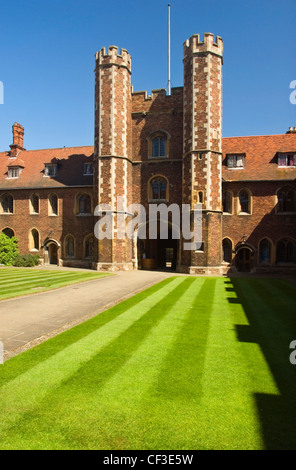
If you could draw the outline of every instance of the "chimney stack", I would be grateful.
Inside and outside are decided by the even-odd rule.
[[[289,127],[289,130],[285,133],[287,134],[291,134],[294,133],[292,134],[296,133],[296,127]]]
[[[10,156],[15,157],[16,157],[19,151],[24,150],[23,144],[24,128],[19,124],[15,122],[12,127],[13,139],[13,143],[14,144],[10,145],[11,150],[10,152]]]

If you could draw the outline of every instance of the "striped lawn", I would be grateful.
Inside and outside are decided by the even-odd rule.
[[[289,343],[296,338],[296,287],[281,280],[171,277],[74,328],[28,351],[5,362],[0,368],[0,449],[7,449],[282,449],[296,449],[295,425],[296,367],[289,363]]]
[[[15,268],[0,268],[0,300],[44,291],[61,287],[75,283],[96,279],[99,277],[109,275],[104,273],[80,271],[50,270],[31,268],[26,269],[26,268],[19,269]]]

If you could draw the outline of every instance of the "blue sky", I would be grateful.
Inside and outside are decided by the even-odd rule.
[[[167,88],[167,1],[161,0],[138,1],[132,0],[46,0],[15,0],[11,2],[1,2],[0,21],[1,32],[0,51],[0,80],[4,85],[4,104],[0,104],[0,151],[7,150],[12,142],[12,125],[16,120],[26,128],[24,144],[27,149],[50,148],[68,146],[92,145],[94,138],[94,54],[102,48],[114,45],[127,49],[132,57],[132,82],[135,91]],[[208,32],[221,36],[224,42],[223,86],[223,136],[278,134],[285,133],[289,126],[296,126],[296,105],[292,105],[289,100],[291,80],[296,80],[296,30],[295,26],[296,0],[171,0],[171,86],[183,86],[183,42],[193,34]]]

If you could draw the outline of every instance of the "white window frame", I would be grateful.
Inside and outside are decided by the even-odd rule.
[[[55,177],[57,174],[57,164],[45,164],[44,175],[44,177]],[[49,169],[53,169],[53,173],[51,175],[48,171]]]
[[[227,168],[232,170],[232,169],[236,170],[239,169],[244,169],[245,161],[245,155],[243,154],[228,154],[227,157]],[[238,166],[238,161],[241,161],[241,165]],[[230,163],[232,160],[232,165],[230,165]]]
[[[84,171],[83,175],[90,176],[92,176],[94,173],[94,169],[93,162],[87,162],[85,163],[84,164]]]
[[[295,168],[296,164],[296,154],[292,152],[288,152],[286,153],[282,153],[278,155],[278,167],[281,168]],[[289,156],[293,156],[293,165],[289,165],[288,162],[288,157],[291,157]],[[285,165],[281,165],[280,162],[281,158],[282,158],[285,157]]]
[[[19,167],[9,167],[8,170],[8,178],[10,179],[14,179],[19,178],[21,172],[21,168]]]

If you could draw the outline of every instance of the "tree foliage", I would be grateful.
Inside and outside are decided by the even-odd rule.
[[[13,237],[9,237],[3,233],[0,233],[0,264],[3,264],[7,266],[12,265],[18,254],[19,253],[18,248],[18,242],[17,238]]]

